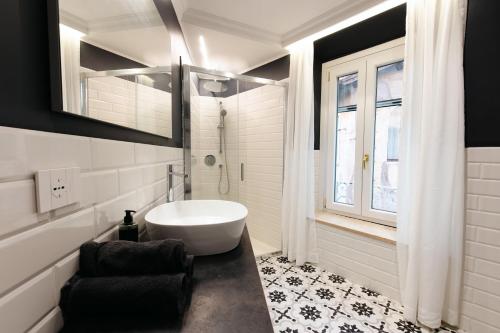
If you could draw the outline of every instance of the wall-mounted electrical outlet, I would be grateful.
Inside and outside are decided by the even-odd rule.
[[[35,177],[36,183],[38,212],[43,213],[58,208],[78,202],[79,200],[80,168],[66,168],[64,169],[55,169],[38,171]]]
[[[64,206],[68,204],[67,199],[67,192],[66,169],[59,169],[57,170],[52,170],[50,173],[51,183],[50,188],[51,186],[51,208]]]

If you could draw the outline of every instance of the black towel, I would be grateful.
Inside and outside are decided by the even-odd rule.
[[[61,291],[60,306],[66,321],[92,317],[117,315],[124,316],[157,316],[172,318],[178,318],[182,316],[190,297],[191,280],[183,273],[171,275],[137,276],[103,277],[81,277],[76,275],[65,284]]]
[[[183,272],[191,279],[193,277],[194,265],[194,256],[192,255],[187,255],[185,260],[183,268]]]
[[[99,249],[104,243],[100,243],[93,241],[89,241],[84,243],[80,246],[79,265],[79,273],[83,276],[98,276],[97,271],[97,263],[96,265],[97,257],[97,253]]]
[[[109,276],[171,274],[186,272],[187,267],[192,270],[192,261],[188,264],[183,242],[179,240],[161,240],[140,243],[125,241],[113,241],[101,243],[97,243],[92,241],[84,243],[80,249],[80,274],[86,277]]]

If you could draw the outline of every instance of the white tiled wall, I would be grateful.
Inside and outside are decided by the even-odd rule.
[[[249,90],[239,94],[240,124],[240,132],[239,136],[240,144],[240,162],[244,163],[244,181],[240,181],[239,200],[250,210],[247,219],[247,223],[251,237],[267,244],[277,249],[281,249],[281,200],[282,196],[284,121],[285,91],[283,87],[279,86],[266,85],[258,88]]]
[[[203,96],[191,96],[191,102],[193,198],[210,199],[223,199],[240,201],[250,210],[246,222],[252,237],[276,248],[281,248],[281,203],[283,156],[283,116],[285,101],[284,88],[277,86],[263,86],[224,98],[218,98]],[[228,165],[231,187],[229,195],[220,195],[217,190],[220,174],[219,163],[226,164],[219,152],[219,101],[228,112],[225,120],[226,132]],[[213,154],[217,160],[215,166],[206,166],[203,159],[208,154]],[[244,182],[240,177],[240,163],[244,163]],[[224,172],[223,184],[225,189],[226,180]]]
[[[471,333],[500,333],[500,148],[468,148],[467,153],[467,194],[466,231],[463,286],[462,318],[460,327]],[[378,291],[399,300],[395,246],[332,227],[318,224],[318,243],[320,250],[320,265],[334,272],[339,272],[353,281],[369,286]],[[315,161],[319,162],[319,152],[316,152]],[[316,170],[316,180],[320,181]]]
[[[88,112],[90,117],[128,127],[135,128],[144,131],[172,138],[171,106],[171,93],[153,88],[146,85],[115,77],[97,77],[88,79],[88,88],[87,92],[88,96]]]
[[[234,200],[238,200],[238,180],[239,174],[238,165],[238,117],[237,104],[238,100],[234,97],[224,98],[204,96],[192,96],[191,114],[192,134],[192,170],[193,176],[192,181],[195,186],[193,189],[193,198],[200,199],[213,199]],[[220,102],[222,102],[222,106],[227,112],[225,119],[225,127],[226,149],[230,186],[228,194],[219,194],[218,190],[220,174],[221,171],[219,165],[226,165],[224,154],[220,153],[219,141],[220,142],[218,126],[220,122]],[[203,162],[206,155],[214,155],[216,159],[216,163],[212,166],[208,166]],[[226,171],[224,166],[221,189],[226,193],[227,186]]]
[[[123,217],[125,209],[137,209],[136,220],[144,230],[144,216],[146,211],[165,201],[166,183],[166,163],[178,164],[177,171],[182,171],[182,149],[156,146],[0,127],[0,264],[1,268],[0,279],[0,331],[12,333],[29,331],[34,333],[57,332],[63,323],[58,305],[60,288],[68,278],[76,272],[78,265],[78,248],[82,242],[93,239],[100,241],[117,238],[117,225]],[[38,214],[36,210],[34,175],[35,170],[62,167],[81,167],[81,202],[44,214]],[[182,180],[176,180],[176,196],[179,200],[183,196]]]
[[[466,229],[464,287],[462,310],[462,326],[467,332],[478,333],[500,333],[500,148],[468,148],[467,153],[468,160],[467,177],[467,196]]]
[[[398,269],[396,259],[396,249],[394,245],[386,242],[374,239],[355,233],[317,223],[317,233],[318,245],[320,253],[320,266],[332,272],[337,273],[354,282],[370,288],[396,300],[399,300],[399,294]]]
[[[399,300],[399,287],[396,256],[396,246],[392,244],[355,233],[340,229],[335,227],[317,223],[317,232],[318,246],[320,254],[320,266],[335,273],[339,274],[354,282],[359,283],[394,299]],[[320,151],[315,151],[315,196],[317,209],[321,207],[322,199],[318,190],[321,181],[319,175]]]

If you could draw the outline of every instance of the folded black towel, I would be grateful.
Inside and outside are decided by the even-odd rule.
[[[184,248],[183,242],[179,240],[161,240],[138,243],[126,241],[113,241],[101,243],[97,243],[92,241],[84,243],[80,249],[80,274],[85,277],[108,276],[171,274],[185,272],[188,267],[193,268],[186,262],[187,258]]]
[[[170,275],[138,276],[102,277],[81,277],[76,275],[67,282],[61,290],[60,306],[65,320],[72,320],[97,316],[120,315],[157,316],[173,318],[179,318],[183,313],[189,301],[191,289],[191,280],[183,273]]]
[[[187,255],[185,260],[183,268],[183,272],[190,278],[194,277],[193,276],[194,266],[194,256],[192,255]]]
[[[79,273],[83,276],[98,276],[97,271],[97,253],[99,249],[104,243],[100,243],[93,241],[88,241],[80,246],[79,265]]]

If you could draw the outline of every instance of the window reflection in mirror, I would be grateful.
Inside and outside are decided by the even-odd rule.
[[[64,111],[167,137],[172,137],[170,51],[170,40],[168,32],[152,0],[59,0],[61,63],[63,102]]]

